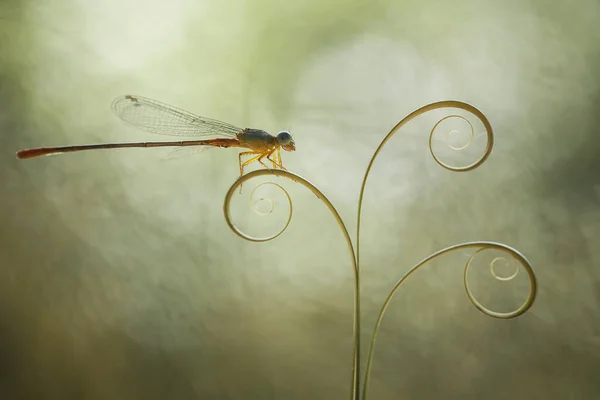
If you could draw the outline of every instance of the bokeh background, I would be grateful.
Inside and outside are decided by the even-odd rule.
[[[284,166],[316,184],[337,207],[354,239],[356,235],[356,208],[361,181],[370,157],[387,132],[410,111],[431,102],[455,98],[482,109],[494,126],[495,148],[487,163],[470,173],[453,173],[440,168],[429,155],[428,134],[440,113],[426,114],[405,127],[389,143],[375,163],[366,192],[361,237],[362,281],[362,339],[368,342],[381,304],[394,284],[413,264],[443,247],[470,240],[495,240],[515,247],[531,260],[539,280],[539,297],[530,312],[507,322],[486,317],[469,303],[462,284],[462,269],[470,251],[453,253],[421,269],[394,298],[379,334],[369,395],[373,399],[596,399],[600,390],[600,138],[599,132],[600,4],[594,0],[574,2],[520,1],[255,1],[131,0],[83,1],[2,0],[0,6],[0,398],[4,399],[340,399],[349,397],[352,341],[352,269],[344,238],[328,211],[311,192],[292,182],[277,178],[294,200],[293,219],[286,233],[271,242],[253,243],[240,239],[224,223],[223,196],[238,176],[237,152],[219,149],[166,161],[164,149],[100,151],[18,161],[14,152],[25,147],[162,139],[127,127],[110,112],[110,101],[123,94],[139,94],[244,127],[293,131],[298,151],[283,154]],[[231,204],[236,221],[253,235],[276,231],[285,218],[285,200],[273,185],[261,187],[276,205],[271,216],[259,218],[247,205],[253,182]],[[485,303],[502,311],[523,301],[527,288],[518,280],[478,291]],[[484,262],[472,285],[485,289],[490,276]],[[486,140],[477,124],[475,144]],[[464,140],[464,127],[451,140]]]

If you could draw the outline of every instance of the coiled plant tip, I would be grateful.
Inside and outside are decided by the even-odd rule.
[[[372,368],[375,344],[381,323],[386,310],[395,294],[408,278],[423,266],[431,261],[451,252],[459,250],[473,250],[465,265],[463,275],[464,287],[469,301],[482,313],[493,318],[508,319],[517,317],[528,311],[535,301],[537,290],[536,278],[531,264],[519,251],[505,244],[486,241],[476,241],[459,244],[442,249],[426,257],[410,269],[392,288],[382,306],[372,334],[364,375],[361,382],[360,375],[360,354],[361,350],[360,329],[360,235],[362,208],[368,177],[376,159],[386,144],[406,123],[427,112],[439,109],[459,109],[476,117],[485,128],[486,144],[484,151],[476,160],[464,166],[453,166],[441,160],[433,148],[434,133],[444,122],[453,119],[465,122],[469,126],[468,141],[460,146],[450,144],[450,137],[459,131],[455,129],[448,131],[446,135],[446,144],[452,151],[463,151],[473,144],[479,136],[475,135],[474,125],[464,116],[454,113],[439,120],[432,128],[429,135],[429,150],[435,162],[449,171],[464,172],[470,171],[482,165],[489,157],[493,148],[494,138],[491,124],[482,112],[470,104],[452,100],[448,100],[429,104],[412,112],[394,126],[377,147],[367,167],[360,190],[357,214],[356,246],[354,246],[345,224],[334,206],[321,190],[304,178],[289,171],[277,169],[265,169],[257,170],[241,176],[232,184],[225,197],[223,208],[226,222],[235,234],[246,240],[257,242],[264,242],[275,239],[281,235],[291,223],[293,206],[291,197],[282,185],[272,182],[260,183],[250,194],[251,209],[258,213],[254,196],[255,190],[260,186],[267,184],[274,185],[284,193],[289,206],[289,214],[286,222],[282,229],[273,235],[265,237],[255,237],[245,233],[232,222],[230,207],[232,198],[236,193],[236,189],[246,182],[259,177],[266,176],[283,177],[294,181],[314,193],[329,210],[343,233],[350,253],[354,279],[353,307],[353,336],[352,363],[350,385],[350,399],[355,400],[367,400],[370,376]],[[504,256],[496,256],[490,263],[490,273],[494,279],[505,282],[514,279],[521,270],[525,270],[529,279],[529,294],[520,307],[510,312],[500,312],[489,309],[476,299],[468,284],[468,276],[475,257],[488,249],[501,252]],[[506,276],[499,275],[496,270],[501,262],[514,265],[513,273]],[[268,215],[274,208],[274,203],[269,199],[260,198],[270,204],[270,210],[260,215]]]

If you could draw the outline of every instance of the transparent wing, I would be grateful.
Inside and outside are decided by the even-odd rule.
[[[204,152],[211,149],[215,149],[217,147],[203,146],[185,146],[181,147],[178,147],[174,150],[167,153],[160,159],[166,161],[178,159]]]
[[[115,99],[112,103],[112,109],[121,120],[132,126],[152,133],[173,136],[185,136],[196,137],[200,136],[229,137],[234,137],[243,130],[236,126],[220,121],[202,117],[178,108],[147,98],[131,95],[127,95]]]

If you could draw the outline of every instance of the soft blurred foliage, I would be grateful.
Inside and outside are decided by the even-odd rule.
[[[273,242],[251,243],[234,236],[223,220],[222,199],[238,173],[236,151],[219,149],[165,162],[163,149],[96,151],[17,162],[14,153],[24,147],[158,139],[125,126],[109,110],[111,99],[122,94],[139,94],[238,125],[294,132],[298,151],[283,154],[284,166],[314,182],[335,204],[354,237],[359,186],[371,155],[389,129],[413,109],[436,100],[454,99],[472,103],[487,115],[495,129],[496,146],[490,160],[470,173],[453,173],[440,168],[428,154],[427,135],[438,115],[424,115],[393,137],[375,164],[366,192],[361,239],[363,277],[362,338],[367,344],[379,309],[391,286],[415,263],[434,251],[462,241],[491,240],[513,245],[531,259],[539,279],[539,298],[529,313],[510,321],[495,320],[482,315],[467,301],[462,284],[462,266],[470,253],[451,254],[416,273],[392,302],[377,343],[370,394],[371,399],[596,399],[600,389],[600,149],[599,121],[600,5],[596,0],[574,2],[522,1],[355,1],[127,0],[83,1],[1,0],[0,5],[0,297],[0,398],[5,399],[338,399],[348,398],[352,341],[352,278],[350,258],[343,237],[326,208],[307,189],[280,179],[294,199],[294,217],[288,230]],[[256,232],[277,228],[285,216],[258,218],[247,208],[251,184],[233,206],[239,222]],[[500,308],[516,304],[525,296],[522,285],[507,283],[487,301]]]

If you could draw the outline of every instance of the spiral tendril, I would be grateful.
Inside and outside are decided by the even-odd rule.
[[[261,198],[257,200],[254,200],[254,194],[257,189],[265,185],[272,185],[276,186],[281,190],[287,194],[289,193],[281,186],[273,182],[263,182],[255,187],[252,191],[249,197],[250,207],[255,213],[261,216],[265,216],[271,214],[273,211],[275,206],[274,203],[271,199]],[[260,212],[257,208],[257,203],[262,201],[266,201],[269,203],[270,207],[269,211],[265,212]],[[291,198],[289,195],[287,196],[291,203]],[[291,206],[290,208],[290,214],[291,212]]]
[[[516,261],[516,260],[513,259],[515,267],[515,272],[511,275],[506,277],[502,277],[498,275],[495,271],[494,267],[496,262],[502,260],[508,263],[508,261],[503,257],[495,257],[490,263],[490,271],[493,277],[498,280],[501,281],[509,281],[515,278],[518,274],[520,270],[519,265]]]
[[[354,289],[353,327],[352,378],[352,393],[356,392],[359,385],[358,381],[360,337],[360,318],[359,273],[354,249],[351,238],[345,225],[339,213],[330,201],[317,187],[307,180],[293,173],[284,170],[272,169],[265,169],[263,170],[256,170],[240,177],[232,184],[226,195],[223,206],[225,219],[229,227],[239,236],[244,239],[255,242],[264,242],[275,239],[285,231],[291,222],[292,214],[292,202],[288,192],[278,184],[270,182],[283,190],[287,197],[290,207],[290,211],[288,219],[283,229],[279,232],[271,236],[263,238],[257,238],[246,234],[239,229],[231,220],[230,210],[231,200],[238,186],[255,177],[270,175],[284,177],[292,180],[300,184],[308,189],[316,195],[318,199],[324,203],[332,214],[343,233],[350,253],[355,284]]]
[[[506,319],[517,317],[527,311],[532,305],[536,297],[537,287],[536,279],[531,265],[523,255],[516,250],[504,244],[484,241],[459,244],[439,251],[427,257],[417,264],[396,283],[383,305],[374,328],[369,350],[361,395],[359,368],[360,364],[360,235],[362,209],[365,189],[369,174],[376,158],[390,138],[405,124],[423,113],[442,108],[458,108],[473,114],[484,124],[485,133],[475,136],[473,124],[467,119],[459,115],[454,114],[443,118],[434,125],[429,136],[429,149],[436,163],[449,171],[464,172],[472,170],[483,164],[491,153],[494,141],[491,125],[482,112],[469,104],[457,101],[441,101],[424,106],[412,112],[392,128],[379,145],[372,157],[365,172],[360,191],[357,216],[356,249],[353,245],[347,229],[337,210],[322,192],[306,179],[285,170],[274,169],[256,170],[240,177],[233,183],[226,195],[223,208],[227,225],[241,238],[255,242],[264,242],[275,239],[285,231],[291,222],[293,208],[290,194],[280,185],[273,182],[266,182],[255,187],[250,196],[250,206],[258,215],[268,215],[274,210],[274,203],[268,198],[271,207],[267,213],[259,213],[255,204],[265,198],[253,202],[255,189],[265,184],[275,185],[285,193],[289,204],[289,215],[285,226],[277,233],[271,236],[259,238],[248,235],[240,230],[231,220],[230,211],[231,200],[237,188],[252,178],[267,175],[291,179],[312,191],[329,209],[343,233],[351,256],[354,278],[353,341],[353,356],[350,399],[355,400],[361,399],[366,400],[376,339],[385,312],[395,294],[408,278],[425,264],[454,250],[472,248],[476,249],[466,262],[463,275],[465,290],[468,298],[475,307],[484,314],[495,318]],[[495,265],[502,260],[508,263],[505,257],[495,257],[490,264],[490,270],[493,277],[501,281],[509,281],[516,277],[522,265],[528,275],[530,284],[528,297],[520,307],[510,312],[496,312],[485,307],[475,298],[468,284],[468,272],[476,255],[486,249],[495,249],[508,254],[516,266],[513,274],[506,277],[499,276],[495,270]],[[447,132],[446,143],[452,150],[459,151],[464,150],[483,134],[487,135],[486,149],[479,159],[464,167],[455,167],[441,161],[435,154],[432,144],[434,133],[441,123],[451,118],[458,118],[469,124],[470,134],[467,143],[461,146],[450,145],[450,136],[459,131],[453,130]]]
[[[500,243],[480,241],[478,242],[470,242],[448,247],[435,253],[424,259],[410,269],[397,283],[393,288],[384,303],[379,314],[375,327],[368,356],[363,389],[363,399],[366,399],[372,364],[375,343],[384,314],[394,296],[398,290],[413,273],[429,262],[450,252],[461,249],[472,248],[478,248],[469,258],[464,268],[464,284],[467,296],[473,305],[484,314],[499,319],[507,319],[514,318],[526,312],[533,304],[536,297],[537,289],[537,285],[536,278],[530,263],[522,254],[515,249]],[[488,249],[493,249],[503,251],[509,253],[513,259],[523,266],[528,273],[529,281],[529,293],[523,304],[514,311],[503,313],[490,310],[481,304],[475,297],[470,289],[468,282],[468,272],[475,256],[481,252]]]
[[[469,299],[480,311],[489,316],[501,319],[507,319],[516,317],[527,311],[532,305],[536,295],[537,289],[536,279],[529,261],[521,254],[516,250],[503,244],[487,242],[480,242],[481,248],[474,252],[469,258],[465,266],[463,279],[466,292]],[[475,297],[470,289],[468,282],[468,273],[471,266],[476,255],[488,249],[494,249],[509,253],[511,257],[514,261],[516,266],[515,271],[511,276],[504,278],[497,275],[493,270],[495,262],[505,257],[495,257],[490,264],[493,277],[501,281],[509,281],[515,278],[519,272],[519,265],[523,265],[528,275],[530,283],[530,288],[528,297],[520,307],[513,311],[506,313],[502,313],[490,310],[481,304]]]
[[[469,139],[467,143],[462,146],[455,146],[450,143],[450,136],[455,133],[459,133],[459,131],[455,129],[451,130],[446,133],[446,143],[449,148],[456,151],[460,151],[464,150],[469,147],[472,143],[475,137],[473,125],[472,126],[471,122],[462,116],[458,115],[451,115],[443,118],[435,124],[431,131],[430,136],[430,147],[432,147],[431,139],[437,127],[443,122],[451,118],[457,118],[462,120],[466,122],[469,126],[470,130]]]
[[[356,253],[356,264],[360,269],[360,234],[362,210],[366,186],[370,172],[378,155],[380,154],[386,144],[398,130],[410,121],[423,114],[437,109],[450,108],[460,109],[468,112],[478,118],[484,126],[487,137],[486,147],[481,157],[470,164],[460,167],[455,167],[443,162],[435,153],[433,149],[433,139],[434,133],[441,123],[451,118],[458,118],[467,122],[470,128],[470,139],[466,146],[462,146],[461,150],[469,146],[473,142],[474,136],[474,129],[472,123],[464,117],[454,114],[445,117],[438,121],[432,128],[429,135],[429,149],[432,156],[437,164],[448,170],[456,172],[465,172],[473,170],[484,163],[492,152],[494,142],[493,131],[490,123],[483,113],[475,107],[469,104],[458,101],[449,100],[432,103],[424,106],[412,112],[394,126],[381,142],[374,153],[366,169],[360,191],[357,214]],[[373,348],[377,334],[379,325],[381,321],[379,320],[374,331],[363,382],[362,398],[365,400],[367,396],[369,380],[373,354]],[[353,391],[352,399],[355,400],[359,398],[360,388],[354,386]],[[381,319],[388,302],[386,302],[380,316]],[[405,276],[405,279],[417,269],[414,269]],[[398,288],[395,288],[390,295],[390,299]],[[424,261],[425,262],[429,261],[430,257]],[[475,298],[470,295],[472,301]],[[483,309],[488,310],[479,304]]]
[[[270,184],[277,187],[285,194],[289,207],[289,213],[286,223],[280,231],[270,236],[264,237],[255,237],[245,233],[234,224],[232,220],[230,211],[231,201],[236,189],[242,185],[245,182],[253,177],[263,175],[265,173],[259,174],[254,172],[262,172],[277,171],[275,170],[259,170],[242,176],[236,180],[230,188],[226,195],[223,208],[226,222],[231,229],[239,236],[244,239],[254,242],[264,242],[272,240],[280,236],[288,227],[291,221],[293,212],[293,202],[287,190],[277,183],[273,182],[265,182],[256,186],[250,195],[250,206],[256,214],[260,214],[255,208],[252,200],[256,189],[261,186],[266,184]],[[268,201],[272,202],[270,199]],[[263,215],[268,215],[269,213]]]

